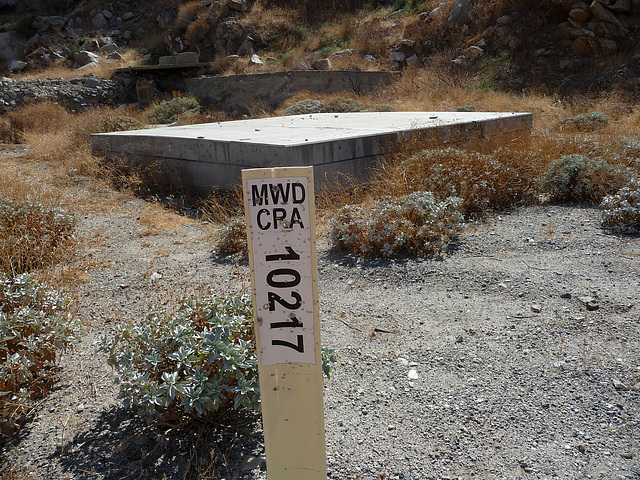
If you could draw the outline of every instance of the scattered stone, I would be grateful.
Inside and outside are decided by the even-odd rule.
[[[565,299],[571,299],[572,297],[571,293],[564,293],[560,295],[560,298]]]
[[[613,379],[612,382],[614,389],[618,391],[628,391],[629,389],[629,387],[627,385],[616,379]]]
[[[135,14],[132,12],[126,12],[122,17],[123,21],[127,21],[135,17]],[[165,11],[166,13],[166,10],[162,12],[157,16],[160,17]],[[171,20],[171,16],[169,12],[169,17]]]
[[[578,300],[586,306],[587,310],[592,311],[598,310],[599,306],[593,298],[589,296],[583,296],[578,298]]]
[[[252,54],[249,63],[251,64],[260,65],[264,64],[264,61],[256,54]]]
[[[151,274],[149,278],[150,278],[151,282],[155,282],[161,279],[162,279],[162,274],[158,273],[159,272],[155,272]]]
[[[542,309],[543,308],[539,305],[535,304],[530,306],[532,307],[531,308],[532,312],[537,313],[541,313]]]
[[[419,377],[417,370],[413,369],[410,369],[408,373],[408,378],[412,380],[418,379]]]

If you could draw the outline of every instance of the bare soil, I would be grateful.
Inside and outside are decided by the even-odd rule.
[[[447,253],[437,257],[391,260],[364,260],[331,252],[325,240],[318,241],[323,345],[336,349],[340,361],[324,388],[328,471],[331,479],[467,479],[560,478],[639,479],[640,471],[640,237],[611,235],[600,229],[598,208],[572,205],[541,205],[498,214],[471,224]],[[78,270],[77,307],[85,326],[82,342],[63,356],[56,385],[13,438],[0,439],[0,459],[17,474],[33,479],[180,479],[185,478],[266,479],[259,417],[246,412],[221,419],[216,423],[175,430],[166,425],[147,425],[121,406],[114,374],[94,343],[121,322],[144,322],[151,305],[174,304],[185,295],[210,291],[223,294],[249,289],[248,263],[243,255],[221,257],[212,250],[211,225],[166,212],[154,204],[103,188],[87,178],[64,179],[61,203],[75,209],[82,249]]]

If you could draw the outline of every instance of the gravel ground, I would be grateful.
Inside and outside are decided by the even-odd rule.
[[[593,208],[547,205],[514,211],[471,224],[451,250],[439,258],[367,261],[331,253],[322,239],[319,243],[320,298],[323,344],[336,349],[340,361],[324,388],[328,470],[331,479],[546,479],[640,479],[640,237],[607,235],[598,228],[599,212]],[[118,404],[114,375],[93,343],[119,322],[143,321],[150,305],[169,302],[195,291],[236,292],[249,288],[248,262],[242,256],[220,257],[213,254],[208,225],[165,213],[154,216],[170,218],[163,226],[149,226],[157,206],[99,189],[91,194],[97,204],[101,197],[114,208],[87,210],[81,215],[79,227],[87,278],[78,288],[78,313],[85,323],[84,341],[63,357],[58,382],[23,428],[10,439],[0,439],[0,459],[28,479],[179,479],[200,472],[201,478],[266,479],[259,418],[223,419],[218,426],[202,426],[171,435],[167,426],[149,428]],[[76,195],[82,195],[83,181],[78,181]]]

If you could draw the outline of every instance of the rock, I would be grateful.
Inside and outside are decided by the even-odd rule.
[[[330,70],[332,69],[332,65],[329,59],[327,58],[328,59],[323,59],[315,61],[311,64],[311,68],[314,70]]]
[[[126,12],[122,17],[123,21],[127,21],[130,20],[136,16],[133,12]],[[158,15],[160,16],[163,12],[162,12]],[[170,17],[170,14],[169,15]]]
[[[102,52],[106,53],[104,54],[109,54],[117,51],[118,49],[118,45],[114,43],[109,43],[101,48]]]
[[[162,279],[162,274],[158,273],[159,272],[154,272],[149,277],[152,282],[155,282],[161,279]]]
[[[130,40],[132,37],[131,31],[127,30],[125,31],[124,31],[122,35],[124,40]]]
[[[84,50],[74,54],[74,61],[80,65],[83,66],[93,62],[98,63],[103,58],[98,55],[92,52]]]
[[[419,376],[416,369],[410,369],[407,375],[409,379],[414,380],[419,378]]]
[[[609,7],[610,10],[617,13],[626,13],[631,11],[632,9],[632,5],[631,0],[617,0],[614,4]]]
[[[60,33],[65,25],[70,21],[67,18],[58,16],[40,16],[36,17],[32,23],[32,28],[36,29],[39,33]]]
[[[364,55],[363,60],[370,63],[377,63],[377,59],[375,56],[371,55]],[[640,64],[640,61],[639,62]]]
[[[583,23],[587,21],[589,17],[589,6],[584,1],[580,1],[573,5],[568,15],[573,19],[579,22]]]
[[[256,54],[252,54],[249,63],[251,64],[260,65],[264,64],[264,61]]]
[[[246,1],[247,0],[230,0],[228,3],[229,8],[233,10],[244,12],[248,10],[248,5]]]
[[[457,0],[446,22],[446,28],[459,28],[469,20],[469,15],[472,7],[471,0]]]
[[[590,5],[589,10],[593,16],[597,19],[601,21],[610,23],[618,27],[623,27],[623,26],[619,19],[612,12],[599,2],[594,0]]]
[[[9,70],[12,72],[20,71],[25,69],[28,65],[26,62],[18,60],[12,59],[9,65]]]
[[[28,41],[26,37],[14,31],[0,33],[0,59],[5,59],[9,61],[13,59],[22,59],[25,52],[25,46]]]
[[[253,42],[253,38],[249,36],[246,37],[246,38],[239,48],[237,52],[237,55],[242,57],[245,56],[255,53]]]
[[[603,54],[608,56],[617,53],[618,49],[618,45],[616,41],[609,39],[601,39],[603,38],[597,40]]]
[[[351,49],[347,49],[339,51],[333,53],[329,56],[330,60],[332,58],[339,58],[345,56],[347,56],[353,54],[354,51]]]
[[[102,13],[98,13],[92,18],[92,22],[95,27],[98,28],[102,28],[106,26],[107,22],[107,20]]]
[[[598,310],[599,306],[592,297],[588,296],[583,296],[578,298],[578,300],[586,306],[587,310],[591,311]]]
[[[172,19],[172,15],[169,10],[164,10],[160,11],[156,17],[156,20],[159,26],[163,31],[171,26]],[[125,19],[123,15],[123,20]]]
[[[123,58],[122,56],[118,51],[110,53],[107,57],[107,59],[110,60],[118,62],[123,60]]]
[[[393,62],[397,62],[401,63],[405,61],[406,59],[406,54],[402,52],[392,52],[389,56],[389,60]]]
[[[612,384],[615,390],[620,391],[628,391],[629,389],[629,387],[623,383],[616,379],[612,379]]]
[[[406,63],[409,65],[418,66],[420,65],[420,61],[417,55],[415,54],[414,54],[406,59]]]
[[[535,304],[530,306],[533,313],[541,313],[542,309],[543,308],[539,305]]]

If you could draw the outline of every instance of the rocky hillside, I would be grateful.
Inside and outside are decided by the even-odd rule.
[[[488,0],[412,0],[378,1],[366,11],[358,0],[332,2],[333,7],[318,8],[319,2],[279,0],[203,0],[177,3],[166,0],[126,2],[101,2],[94,0],[51,2],[40,0],[0,0],[0,71],[6,74],[44,68],[55,63],[66,63],[77,68],[91,69],[97,62],[119,62],[123,50],[136,49],[146,63],[158,63],[159,58],[188,51],[197,52],[200,62],[214,62],[213,74],[228,69],[232,62],[245,62],[255,68],[285,69],[314,68],[364,68],[397,69],[438,65],[452,75],[462,72],[476,76],[491,87],[515,91],[531,88],[567,93],[597,91],[619,86],[632,95],[640,94],[640,0],[544,0],[537,2],[506,0],[499,2]],[[349,62],[335,62],[335,55],[349,55]]]

